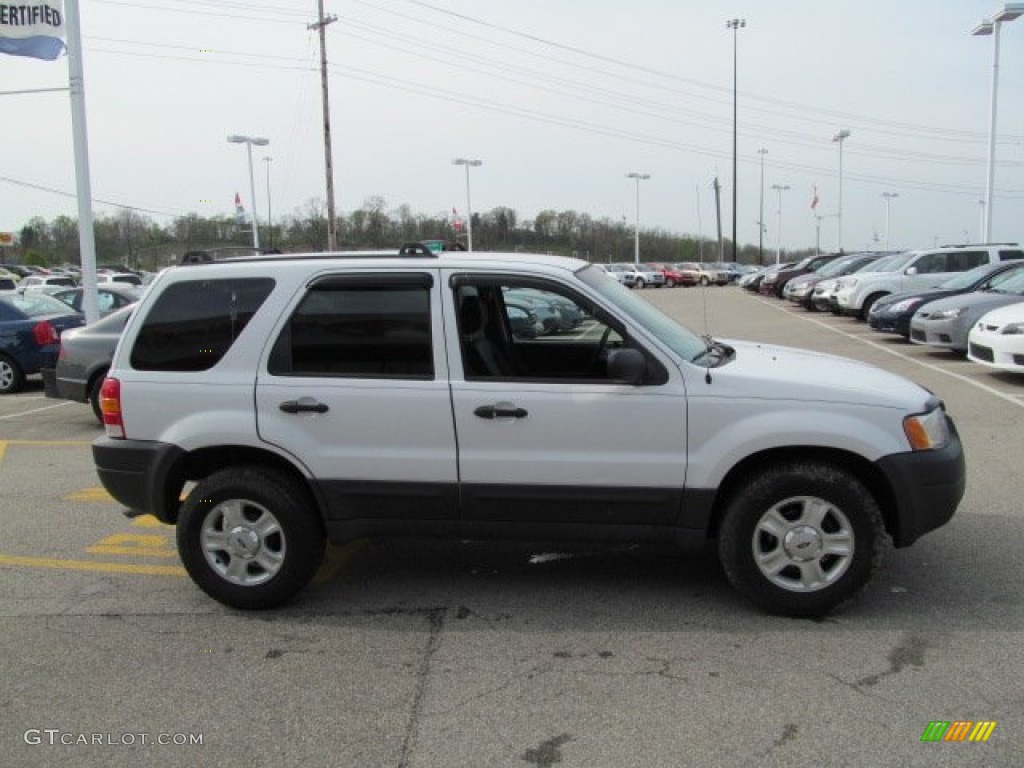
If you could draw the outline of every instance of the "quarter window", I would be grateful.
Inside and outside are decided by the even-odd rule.
[[[218,363],[231,347],[272,290],[275,283],[270,277],[184,281],[171,285],[157,299],[144,319],[131,353],[131,366],[137,370],[186,372],[208,370]]]

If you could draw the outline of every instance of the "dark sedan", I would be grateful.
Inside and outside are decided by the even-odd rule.
[[[47,295],[39,293],[31,293],[26,295],[12,294],[0,296],[0,394],[7,394],[19,391],[23,387],[26,376],[40,372],[42,368],[52,366],[57,359],[60,335],[66,330],[80,326],[84,323],[84,318],[65,304]]]
[[[55,367],[42,370],[46,397],[69,399],[78,402],[90,402],[97,419],[103,422],[99,408],[99,390],[109,368],[119,339],[134,309],[132,304],[112,313],[96,322],[84,327],[69,331],[61,337],[60,350]]]
[[[1011,277],[1024,273],[1024,260],[1012,260],[990,264],[985,264],[957,275],[934,289],[894,294],[884,297],[873,304],[867,319],[869,328],[880,333],[898,334],[909,340],[912,317],[922,306],[936,300],[968,292],[990,290]]]
[[[771,295],[781,299],[786,284],[792,279],[817,270],[844,254],[838,253],[823,254],[807,257],[791,267],[779,270],[773,274],[766,275],[759,287],[759,292],[764,295]]]

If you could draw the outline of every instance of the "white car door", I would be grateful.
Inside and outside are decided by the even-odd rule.
[[[304,464],[326,501],[328,523],[390,519],[457,519],[457,479],[454,430],[452,420],[436,270],[423,269],[403,273],[335,275],[318,278],[285,316],[262,360],[256,386],[257,421],[260,438],[283,449]]]
[[[558,282],[445,271],[445,313],[450,343],[448,349],[463,512],[466,521],[536,525],[668,525],[677,522],[685,473],[686,439],[686,398],[681,373],[646,349],[652,374],[646,384],[617,383],[608,377],[606,353],[621,345],[639,346],[624,329],[602,322],[584,297]],[[531,338],[513,336],[501,311],[502,293],[518,286],[553,292],[577,302],[588,318],[571,332],[547,333]]]

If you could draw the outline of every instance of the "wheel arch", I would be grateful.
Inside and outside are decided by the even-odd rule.
[[[751,477],[774,465],[799,461],[828,464],[847,471],[863,483],[880,508],[886,532],[895,539],[899,534],[895,509],[896,498],[883,472],[872,462],[854,453],[839,449],[816,446],[789,446],[764,450],[745,457],[728,471],[720,484],[712,502],[707,528],[708,538],[717,538],[722,518],[732,499]]]
[[[244,466],[262,468],[275,471],[287,477],[306,491],[320,518],[324,519],[325,504],[318,490],[300,466],[281,454],[262,448],[243,445],[223,445],[200,448],[180,455],[168,470],[164,484],[165,492],[164,522],[174,524],[177,520],[182,493],[187,483],[197,482],[222,469]]]

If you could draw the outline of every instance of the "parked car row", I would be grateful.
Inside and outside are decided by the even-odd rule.
[[[756,268],[736,263],[710,262],[682,262],[678,263],[615,263],[604,265],[605,270],[626,286],[633,288],[658,287],[728,285],[736,281]]]
[[[794,265],[776,265],[741,280],[740,285],[764,295],[777,296],[812,311],[824,310],[865,320],[873,331],[898,335],[911,342],[954,351],[984,365],[1007,371],[1024,373],[1024,251],[1015,242],[951,246],[893,254],[852,254],[810,258]]]

